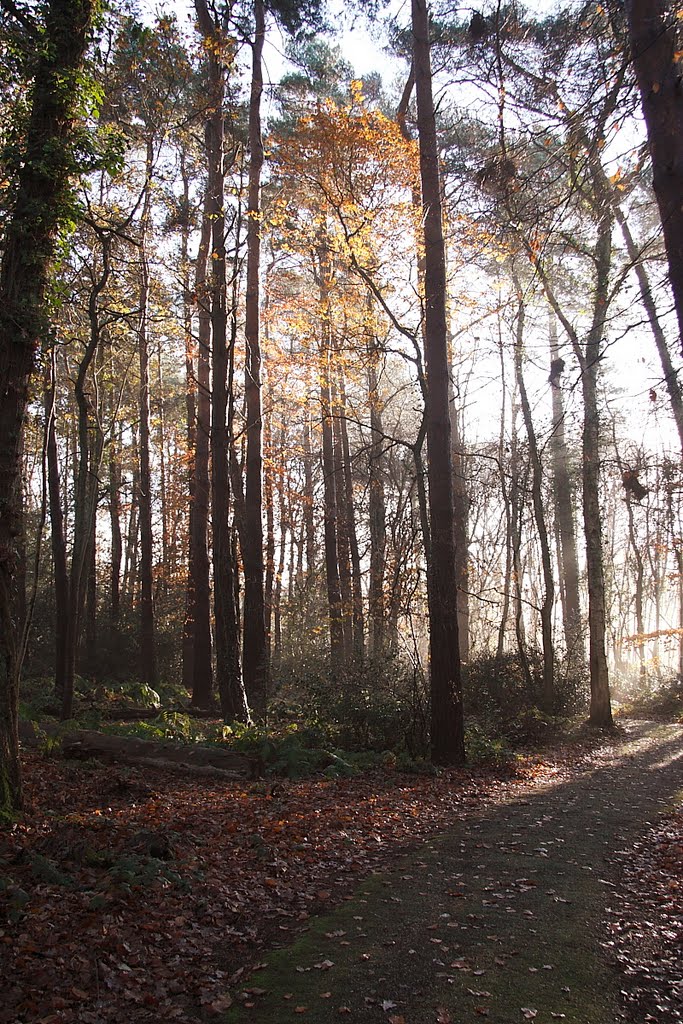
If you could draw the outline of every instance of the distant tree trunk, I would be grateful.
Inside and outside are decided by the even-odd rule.
[[[345,660],[349,661],[353,656],[353,605],[350,536],[350,527],[347,504],[345,498],[344,459],[341,432],[342,412],[338,384],[338,369],[335,358],[331,357],[330,371],[331,377],[330,392],[331,390],[335,489],[336,524],[337,530],[337,558],[342,608],[342,623],[344,642]]]
[[[280,430],[280,439],[278,465],[277,491],[278,497],[278,514],[280,526],[279,549],[278,563],[275,569],[275,579],[272,603],[274,624],[273,637],[273,667],[279,667],[282,651],[282,619],[281,604],[283,577],[285,564],[287,532],[289,526],[290,538],[294,536],[291,521],[291,508],[287,510],[286,499],[286,490],[290,489],[285,485],[283,461],[284,457],[285,429],[283,424]],[[289,575],[290,585],[294,577],[293,557],[290,557]],[[290,539],[290,556],[293,556],[293,546]]]
[[[336,480],[329,372],[329,350],[321,352],[320,392],[322,423],[322,459],[324,490],[324,541],[327,595],[332,663],[337,666],[343,664],[346,651],[344,636],[337,540],[337,515]]]
[[[449,398],[451,413],[451,457],[453,469],[454,537],[458,594],[458,628],[461,662],[466,663],[469,659],[469,558],[468,515],[469,501],[465,465],[465,449],[460,427],[451,372],[449,378]]]
[[[21,534],[21,436],[35,354],[46,327],[45,298],[57,231],[66,214],[69,180],[73,172],[73,153],[70,145],[79,93],[77,79],[90,35],[95,6],[94,0],[50,0],[45,6],[44,35],[37,53],[36,70],[28,105],[29,111],[13,204],[5,220],[0,278],[0,810],[8,812],[23,805],[18,740],[18,691],[21,652],[15,610],[17,539]]]
[[[368,513],[369,519],[370,541],[369,615],[370,623],[370,647],[374,656],[381,656],[385,643],[386,610],[384,589],[386,565],[386,511],[383,464],[384,460],[383,441],[382,402],[379,391],[378,368],[379,354],[374,335],[370,334],[368,345],[368,395],[370,410],[371,441],[368,448],[369,454]]]
[[[236,568],[229,519],[230,494],[228,421],[228,368],[225,188],[225,126],[223,109],[225,100],[225,70],[223,51],[228,44],[220,28],[210,15],[206,0],[194,0],[199,23],[206,44],[211,104],[206,123],[206,147],[209,170],[207,194],[207,212],[212,225],[211,270],[212,381],[211,432],[213,560],[216,661],[216,675],[222,714],[226,721],[248,719],[248,712],[240,662],[238,609],[236,601]]]
[[[563,627],[568,658],[572,664],[584,663],[584,645],[579,584],[580,578],[574,512],[574,499],[565,434],[565,415],[559,378],[561,374],[556,322],[554,314],[549,312],[549,331],[551,371],[550,376],[552,404],[552,433],[550,446],[553,475],[553,491],[558,541],[558,556],[560,568],[560,590],[562,599]]]
[[[415,70],[425,253],[425,323],[424,338],[427,373],[427,424],[429,495],[431,535],[431,586],[429,604],[430,644],[431,737],[432,760],[439,764],[459,764],[464,761],[463,716],[457,613],[457,585],[455,569],[453,497],[448,388],[445,252],[442,221],[438,149],[432,87],[428,14],[426,0],[412,0],[413,65]]]
[[[524,614],[524,567],[522,557],[522,524],[524,512],[524,498],[527,488],[527,465],[522,466],[520,455],[519,437],[517,431],[517,422],[519,407],[515,398],[512,403],[511,415],[512,421],[512,432],[510,458],[510,487],[509,491],[510,511],[510,530],[512,581],[512,588],[514,596],[514,622],[518,656],[524,677],[527,692],[531,694],[534,688],[532,671],[527,646],[526,628]]]
[[[96,533],[97,520],[96,516],[97,506],[95,505],[94,513],[89,524],[90,534],[88,546],[85,617],[85,626],[83,638],[82,662],[81,675],[93,679],[96,673],[97,635],[97,566]],[[93,451],[92,456],[93,460],[97,458],[97,453]]]
[[[683,206],[680,199],[683,194],[683,106],[680,28],[673,5],[661,0],[625,0],[632,56],[640,93],[653,167],[653,186],[659,208],[679,329],[679,339],[683,344]]]
[[[323,239],[318,249],[318,262],[321,318],[318,366],[322,431],[322,461],[324,492],[324,542],[331,659],[334,666],[339,667],[344,664],[346,652],[343,621],[343,605],[340,578],[338,543],[337,479],[334,444],[332,388],[332,346],[330,316],[330,297],[331,265],[326,243]]]
[[[543,597],[540,608],[543,660],[542,702],[544,711],[549,714],[553,711],[555,695],[554,674],[554,656],[552,630],[552,613],[554,598],[554,585],[550,547],[545,518],[545,511],[542,492],[543,471],[523,369],[523,355],[525,312],[520,284],[515,281],[519,297],[514,357],[516,379],[529,447],[532,481],[532,499],[535,523],[541,550],[543,581]]]
[[[249,111],[249,150],[245,324],[246,346],[245,385],[246,423],[245,492],[244,521],[241,535],[244,576],[243,665],[245,687],[250,705],[262,714],[266,705],[268,689],[268,649],[265,620],[263,531],[262,516],[262,425],[259,287],[261,233],[260,214],[260,182],[264,155],[261,135],[262,55],[265,36],[265,16],[263,0],[253,0],[255,30],[252,45],[252,72]]]
[[[304,479],[303,508],[303,521],[305,540],[306,566],[307,580],[312,580],[316,565],[316,542],[314,516],[313,464],[311,438],[311,412],[308,406],[304,410],[303,437],[303,457]]]
[[[612,210],[602,187],[602,168],[597,173],[592,169],[592,177],[596,192],[597,237],[594,250],[596,272],[594,289],[592,322],[584,345],[558,302],[547,273],[531,248],[527,251],[539,274],[548,300],[570,339],[580,369],[584,410],[582,441],[582,483],[584,530],[586,541],[586,563],[588,590],[589,661],[591,685],[590,723],[600,728],[609,728],[613,726],[608,668],[605,643],[606,619],[600,495],[600,421],[598,403],[598,381],[603,339],[608,309],[611,261],[612,253]],[[591,153],[588,158],[590,167],[597,157]]]
[[[356,523],[353,489],[353,478],[351,456],[347,422],[347,401],[343,367],[339,366],[339,428],[343,466],[343,489],[345,516],[347,523],[351,564],[352,602],[352,629],[353,653],[355,658],[362,661],[365,653],[365,625],[363,605],[361,562]]]
[[[121,501],[120,497],[121,479],[121,468],[119,462],[119,450],[120,438],[112,437],[109,448],[109,500],[111,543],[110,585],[110,617],[113,624],[117,625],[120,618],[120,590],[122,555],[123,549],[121,527]]]
[[[126,539],[122,588],[122,593],[128,603],[132,604],[137,581],[138,543],[139,532],[138,511],[139,471],[137,463],[133,470],[131,486],[130,508],[126,533]],[[134,448],[137,444],[137,438],[134,438]]]
[[[139,301],[140,317],[138,325],[139,389],[139,480],[138,507],[140,530],[140,677],[142,682],[152,686],[156,684],[156,653],[153,572],[152,483],[150,459],[150,395],[149,372],[149,310],[150,294],[149,265],[147,249],[151,207],[151,179],[153,167],[153,143],[151,137],[147,142],[145,190],[141,223],[140,254],[140,280]]]
[[[55,606],[55,668],[54,685],[56,697],[61,700],[63,694],[66,670],[66,649],[69,600],[68,593],[69,586],[66,537],[61,494],[56,428],[56,354],[53,346],[50,355],[50,367],[49,382],[45,398],[46,432],[46,457],[48,476],[48,489],[51,532]]]

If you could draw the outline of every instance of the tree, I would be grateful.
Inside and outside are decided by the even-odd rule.
[[[0,286],[0,811],[21,807],[22,797],[17,728],[19,653],[14,589],[17,560],[17,539],[21,533],[20,476],[21,435],[36,352],[46,332],[48,313],[46,302],[51,264],[60,227],[71,217],[70,182],[78,167],[74,144],[77,111],[82,94],[80,76],[97,8],[96,0],[48,0],[43,23],[29,22],[38,54],[30,100],[30,112],[14,183],[13,202],[4,234]]]
[[[245,720],[248,716],[240,659],[238,613],[236,598],[236,564],[229,520],[230,496],[228,416],[234,338],[228,346],[228,309],[225,176],[226,172],[225,115],[226,72],[231,60],[230,42],[219,23],[210,15],[206,0],[194,0],[206,52],[209,76],[210,103],[206,119],[206,147],[208,166],[207,213],[212,226],[210,300],[212,336],[212,394],[211,427],[212,491],[211,502],[213,541],[216,677],[222,713],[226,721]]]
[[[252,72],[249,108],[249,146],[250,152],[248,176],[246,296],[245,307],[245,329],[246,347],[245,376],[246,438],[244,512],[241,535],[244,578],[243,668],[246,693],[251,706],[263,713],[267,696],[268,656],[264,593],[264,558],[262,508],[262,487],[263,483],[260,320],[260,251],[261,245],[260,204],[261,174],[264,158],[261,130],[261,100],[263,89],[262,56],[265,34],[265,14],[263,0],[254,0],[255,25],[252,45]]]
[[[432,584],[428,589],[430,634],[431,744],[433,761],[440,764],[461,764],[465,755],[457,607],[457,583],[455,566],[452,470],[448,392],[449,375],[446,306],[446,275],[438,149],[430,56],[429,19],[426,0],[412,0],[413,66],[415,71],[424,235],[424,319],[424,342],[427,373],[427,399],[426,406],[431,556],[430,569]]]
[[[683,190],[683,95],[680,87],[683,65],[681,58],[680,23],[677,19],[675,5],[664,0],[625,0],[632,57],[641,98],[653,168],[653,187],[659,208],[669,268],[669,274],[678,322],[680,340],[683,351],[683,208],[680,201]]]

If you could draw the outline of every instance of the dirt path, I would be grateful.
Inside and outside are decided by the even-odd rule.
[[[401,861],[391,873],[373,875],[337,912],[316,921],[294,945],[275,951],[247,983],[225,1018],[226,1023],[249,1021],[269,1024],[385,1021],[391,1024],[460,1024],[486,1019],[491,1024],[518,1024],[526,1019],[542,1024],[561,1019],[568,1024],[613,1024],[625,1018],[619,992],[623,981],[605,944],[609,935],[604,922],[618,910],[620,897],[615,855],[623,857],[657,818],[680,800],[683,787],[683,728],[642,722],[629,726],[629,741],[601,748],[586,770],[552,784],[533,787],[510,801],[468,815],[448,832]]]

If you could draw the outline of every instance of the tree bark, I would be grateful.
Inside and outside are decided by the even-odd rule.
[[[223,718],[227,721],[249,719],[240,661],[238,609],[236,601],[236,569],[229,518],[230,496],[228,417],[228,369],[227,300],[225,190],[225,122],[223,110],[226,92],[224,54],[228,41],[209,13],[206,0],[194,1],[207,52],[211,104],[206,123],[206,148],[209,167],[207,198],[208,215],[212,225],[211,256],[212,395],[211,410],[212,518],[216,669],[216,677]]]
[[[683,69],[679,28],[674,9],[663,0],[625,0],[632,56],[641,99],[653,169],[653,186],[659,209],[679,330],[679,338],[683,347],[683,205],[680,200],[683,193],[683,94],[680,87]]]
[[[46,332],[45,298],[58,225],[69,215],[69,180],[76,169],[70,143],[79,93],[78,76],[88,42],[95,9],[94,0],[50,0],[45,11],[45,35],[38,59],[29,104],[29,114],[14,203],[5,224],[0,280],[0,812],[21,808],[22,794],[17,728],[20,655],[18,630],[15,614],[15,577],[17,565],[17,538],[21,535],[20,457],[22,429],[36,350]]]
[[[252,72],[249,111],[249,146],[250,152],[248,180],[246,298],[245,309],[246,361],[245,370],[246,441],[244,522],[241,536],[244,582],[243,660],[244,682],[249,703],[262,715],[265,711],[268,689],[268,647],[265,622],[263,529],[262,516],[263,497],[260,317],[259,303],[260,247],[261,243],[260,184],[264,155],[261,135],[262,55],[265,36],[265,14],[263,0],[254,0],[253,6],[255,22],[254,38],[252,44]]]
[[[432,86],[428,14],[426,0],[412,0],[413,65],[415,70],[425,253],[425,322],[424,339],[427,374],[427,424],[429,499],[431,534],[431,587],[429,591],[431,719],[431,751],[434,762],[440,764],[461,764],[465,759],[461,675],[457,613],[457,584],[455,568],[453,492],[448,384],[449,371],[447,345],[445,251],[443,233],[438,148]]]
[[[210,566],[208,544],[210,489],[209,471],[211,427],[211,324],[210,297],[207,290],[207,268],[212,226],[206,197],[195,275],[195,289],[198,305],[198,326],[195,446],[194,450],[190,554],[192,599],[191,646],[192,651],[190,682],[193,706],[208,708],[213,700],[214,681],[213,676],[210,596]]]
[[[138,328],[139,383],[139,482],[138,505],[140,532],[140,680],[152,687],[156,684],[156,655],[153,570],[152,485],[150,458],[150,395],[149,372],[149,299],[150,295],[149,266],[147,248],[151,206],[151,179],[153,167],[153,145],[151,137],[147,143],[146,164],[145,168],[146,180],[141,225],[140,250],[140,286],[139,299],[140,317]]]

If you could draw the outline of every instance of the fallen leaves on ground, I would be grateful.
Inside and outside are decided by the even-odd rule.
[[[50,760],[33,753],[25,755],[27,814],[0,839],[0,973],[11,980],[0,1006],[0,1024],[28,1020],[65,1024],[107,1024],[124,1018],[138,1024],[213,1019],[231,1004],[233,991],[257,965],[259,950],[294,933],[310,915],[344,899],[357,879],[424,838],[461,819],[464,811],[527,782],[551,780],[577,766],[580,754],[553,763],[536,758],[518,762],[514,773],[450,771],[437,776],[409,776],[388,770],[350,779],[268,783],[183,782],[156,769],[126,768]]]
[[[620,890],[607,925],[610,939],[607,945],[614,949],[625,975],[623,994],[636,1017],[643,1022],[683,1021],[683,810],[663,818],[643,839],[628,850],[620,851],[617,856],[621,863],[622,875]]]

